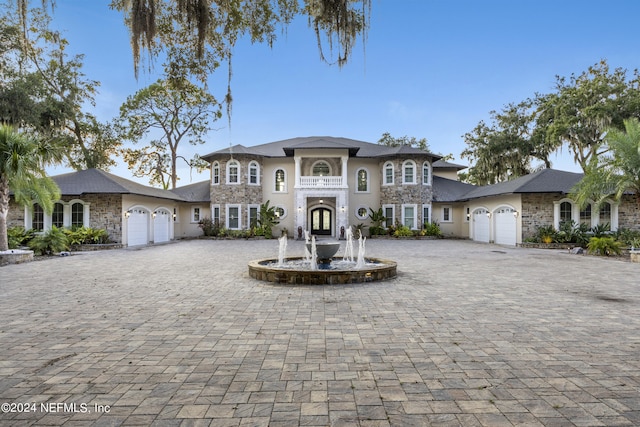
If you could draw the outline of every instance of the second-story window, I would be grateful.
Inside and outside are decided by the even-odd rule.
[[[216,185],[220,183],[220,165],[216,160],[212,165],[212,183]]]
[[[394,168],[392,163],[391,162],[387,162],[384,166],[384,185],[393,185],[394,181]]]
[[[239,176],[240,166],[238,162],[234,160],[227,163],[227,184],[238,184],[239,182]]]
[[[330,176],[331,174],[331,169],[328,163],[324,161],[318,161],[313,165],[312,170],[312,175],[315,176]]]
[[[286,179],[285,171],[282,169],[277,169],[275,172],[275,186],[274,191],[277,192],[285,192],[286,190],[286,185],[285,177]]]
[[[260,183],[259,176],[259,166],[257,162],[253,161],[249,163],[249,184],[257,185]]]
[[[357,172],[357,191],[360,192],[366,192],[369,190],[368,187],[368,174],[366,169],[359,169]]]
[[[403,163],[403,184],[415,184],[415,163],[412,161],[408,160]]]

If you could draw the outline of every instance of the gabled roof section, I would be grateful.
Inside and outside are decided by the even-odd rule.
[[[205,202],[209,203],[211,201],[210,192],[210,180],[200,182],[191,184],[176,188],[170,191],[176,194],[181,197],[184,201],[191,202]]]
[[[222,156],[236,154],[248,154],[266,157],[285,157],[293,155],[293,150],[298,149],[327,149],[332,148],[349,149],[349,156],[364,158],[387,157],[391,157],[395,155],[415,155],[428,156],[439,160],[441,156],[414,147],[408,146],[390,147],[373,143],[341,137],[319,136],[313,136],[311,137],[299,137],[248,147],[237,145],[216,151],[207,155],[201,156],[204,160],[211,161],[217,157]]]
[[[432,200],[434,202],[456,202],[463,198],[466,194],[475,189],[479,188],[474,185],[455,180],[449,179],[434,175],[432,178],[432,187],[433,191]]]
[[[52,177],[59,187],[62,195],[104,194],[132,194],[174,200],[182,200],[179,196],[167,190],[150,187],[125,179],[98,169],[88,169],[55,176]]]
[[[482,187],[478,187],[464,195],[464,200],[507,194],[538,193],[555,193],[566,194],[570,193],[572,188],[582,179],[583,174],[550,169],[544,169],[534,173],[508,181]]]

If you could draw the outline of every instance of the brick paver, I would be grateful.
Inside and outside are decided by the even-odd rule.
[[[247,276],[247,261],[277,255],[277,241],[214,241],[194,240],[154,247],[79,254],[0,268],[0,396],[2,425],[77,425],[348,426],[431,425],[454,426],[571,425],[640,426],[640,265],[556,251],[509,248],[463,241],[367,240],[367,255],[398,260],[399,278],[388,282],[327,286],[285,286],[255,281]],[[289,242],[289,255],[303,255],[302,242]]]

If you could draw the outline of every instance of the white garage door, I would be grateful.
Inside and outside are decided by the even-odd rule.
[[[473,212],[473,240],[483,242],[489,242],[490,240],[489,222],[488,211],[485,209],[478,209]]]
[[[495,212],[494,216],[495,218],[495,244],[512,245],[516,246],[516,234],[517,230],[516,225],[516,218],[514,214],[514,209],[510,208],[501,208]]]
[[[128,246],[145,245],[149,243],[148,234],[148,223],[149,213],[146,209],[136,208],[129,211],[127,238]]]
[[[159,243],[166,242],[170,240],[170,234],[171,216],[168,210],[160,209],[155,212],[154,225],[154,243]]]

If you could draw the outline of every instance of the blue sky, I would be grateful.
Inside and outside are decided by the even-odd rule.
[[[225,118],[214,124],[217,130],[210,132],[207,144],[198,147],[184,146],[184,155],[204,154],[235,144],[249,146],[300,136],[327,135],[376,142],[385,131],[396,137],[404,135],[427,139],[433,152],[452,153],[457,163],[468,164],[460,155],[465,146],[462,135],[472,130],[480,120],[489,120],[489,111],[501,109],[508,102],[518,102],[534,95],[552,91],[556,76],[578,74],[605,58],[611,68],[624,67],[631,77],[633,70],[640,67],[640,33],[637,29],[640,4],[637,0],[610,0],[606,2],[590,0],[372,0],[371,26],[365,47],[361,42],[355,47],[351,61],[343,69],[320,62],[314,35],[304,18],[294,22],[271,49],[265,45],[253,45],[244,40],[239,43],[234,55],[232,88],[234,99],[231,128]],[[126,98],[157,79],[157,74],[142,71],[137,82],[134,77],[128,31],[123,24],[122,15],[108,8],[108,0],[56,0],[52,26],[62,31],[70,43],[69,52],[85,54],[86,77],[102,82],[95,112],[101,120],[109,120],[118,114],[118,108]],[[210,89],[221,100],[226,90],[226,68],[210,78]],[[551,159],[557,169],[579,171],[565,151]],[[190,175],[188,169],[181,169],[179,186],[205,179],[206,175]],[[119,166],[111,171],[124,177],[133,178],[125,166]],[[56,168],[52,173],[65,172],[64,168]]]

